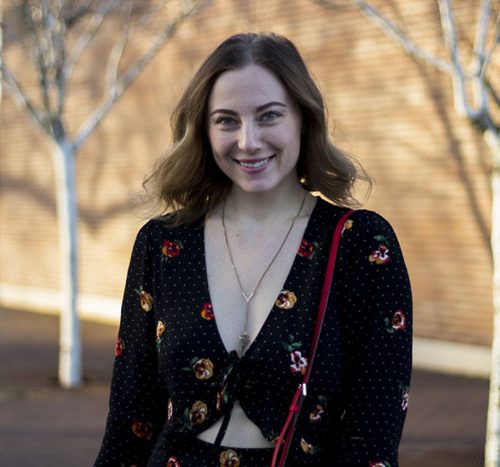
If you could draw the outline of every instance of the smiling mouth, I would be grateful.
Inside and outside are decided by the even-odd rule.
[[[264,159],[261,159],[257,161],[247,161],[235,160],[239,165],[245,168],[253,169],[257,169],[262,167],[266,165],[269,161],[275,157],[275,154]]]

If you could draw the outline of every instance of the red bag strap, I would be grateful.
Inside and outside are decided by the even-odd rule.
[[[293,397],[289,410],[287,418],[278,437],[272,458],[271,467],[284,467],[289,451],[295,428],[302,405],[303,398],[307,395],[307,385],[316,353],[320,335],[327,307],[333,276],[340,240],[346,221],[354,210],[349,210],[341,216],[335,227],[332,240],[319,306],[316,322],[313,334],[309,358],[305,373],[302,382],[298,387]]]

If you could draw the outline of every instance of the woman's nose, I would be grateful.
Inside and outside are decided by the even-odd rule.
[[[261,147],[259,130],[253,122],[242,124],[239,134],[238,139],[238,148],[242,151],[249,154],[254,154],[259,151]]]

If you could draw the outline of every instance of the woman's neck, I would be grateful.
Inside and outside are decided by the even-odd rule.
[[[231,217],[234,222],[257,222],[261,223],[270,220],[278,221],[295,216],[298,208],[301,204],[306,193],[300,184],[298,183],[281,190],[274,190],[269,192],[253,193],[244,192],[235,186],[233,188],[225,201],[225,207],[226,215]]]

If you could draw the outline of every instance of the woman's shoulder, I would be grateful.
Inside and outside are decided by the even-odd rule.
[[[178,213],[178,211],[154,217],[148,220],[139,230],[137,236],[138,238],[147,239],[162,237],[167,238],[172,236],[176,237],[180,237],[191,234],[196,229],[202,228],[203,224],[202,219],[189,223],[178,225],[176,224],[176,220]]]
[[[375,211],[367,209],[350,209],[352,208],[338,206],[319,198],[318,202],[323,215],[329,218],[333,221],[338,220],[341,216],[349,211],[352,211],[349,217],[351,220],[355,220],[366,227],[371,227],[377,228],[390,226],[389,221],[381,214]]]

